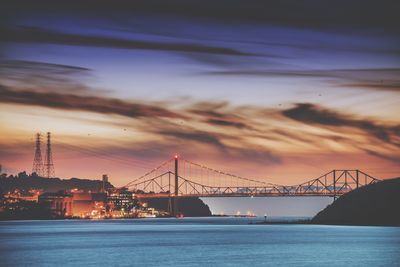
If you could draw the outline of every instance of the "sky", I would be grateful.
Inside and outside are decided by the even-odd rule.
[[[0,12],[0,162],[7,173],[31,172],[34,153],[34,136],[36,132],[51,132],[56,176],[63,178],[77,177],[99,179],[106,172],[115,186],[122,186],[174,155],[221,170],[262,181],[283,184],[296,184],[335,169],[360,169],[375,177],[385,179],[399,176],[400,162],[400,6],[397,1],[316,1],[253,1],[120,1],[102,1],[69,2],[35,1],[14,1],[5,5]]]

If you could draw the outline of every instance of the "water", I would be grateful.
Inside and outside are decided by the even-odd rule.
[[[254,266],[400,266],[400,227],[364,227],[342,226],[288,225],[249,225],[248,221],[258,221],[253,218],[186,218],[184,219],[156,219],[89,221],[18,221],[0,222],[0,266],[7,266]]]

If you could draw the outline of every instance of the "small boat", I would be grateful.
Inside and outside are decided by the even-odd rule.
[[[182,213],[178,213],[176,216],[176,218],[184,218],[184,214]]]

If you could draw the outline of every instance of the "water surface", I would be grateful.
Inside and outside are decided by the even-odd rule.
[[[249,225],[248,222],[258,220],[247,218],[187,218],[183,219],[156,219],[89,221],[16,221],[0,222],[0,266],[400,266],[400,227],[317,226],[313,225]]]

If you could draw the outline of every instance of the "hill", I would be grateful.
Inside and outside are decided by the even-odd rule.
[[[180,212],[184,214],[184,216],[189,217],[199,217],[212,216],[211,212],[209,208],[200,198],[196,197],[191,197],[187,198],[180,198],[178,204],[178,208]],[[149,207],[152,207],[158,210],[162,210],[167,211],[168,207],[169,198],[158,198],[156,199],[144,199],[145,202],[147,202]]]
[[[57,192],[61,190],[70,190],[76,188],[85,190],[98,191],[102,188],[102,181],[98,180],[94,180],[73,178],[69,179],[49,178],[45,178],[34,175],[28,175],[24,172],[22,172],[15,176],[10,175],[8,177],[4,175],[0,176],[0,193],[3,192],[14,191],[15,189],[24,190],[37,189],[41,189],[45,192]],[[113,185],[109,183],[105,186],[112,189]]]
[[[348,193],[340,197],[333,203],[320,212],[313,218],[311,222],[317,224],[355,225],[400,226],[400,178],[396,178],[394,179],[386,180],[359,188]]]

